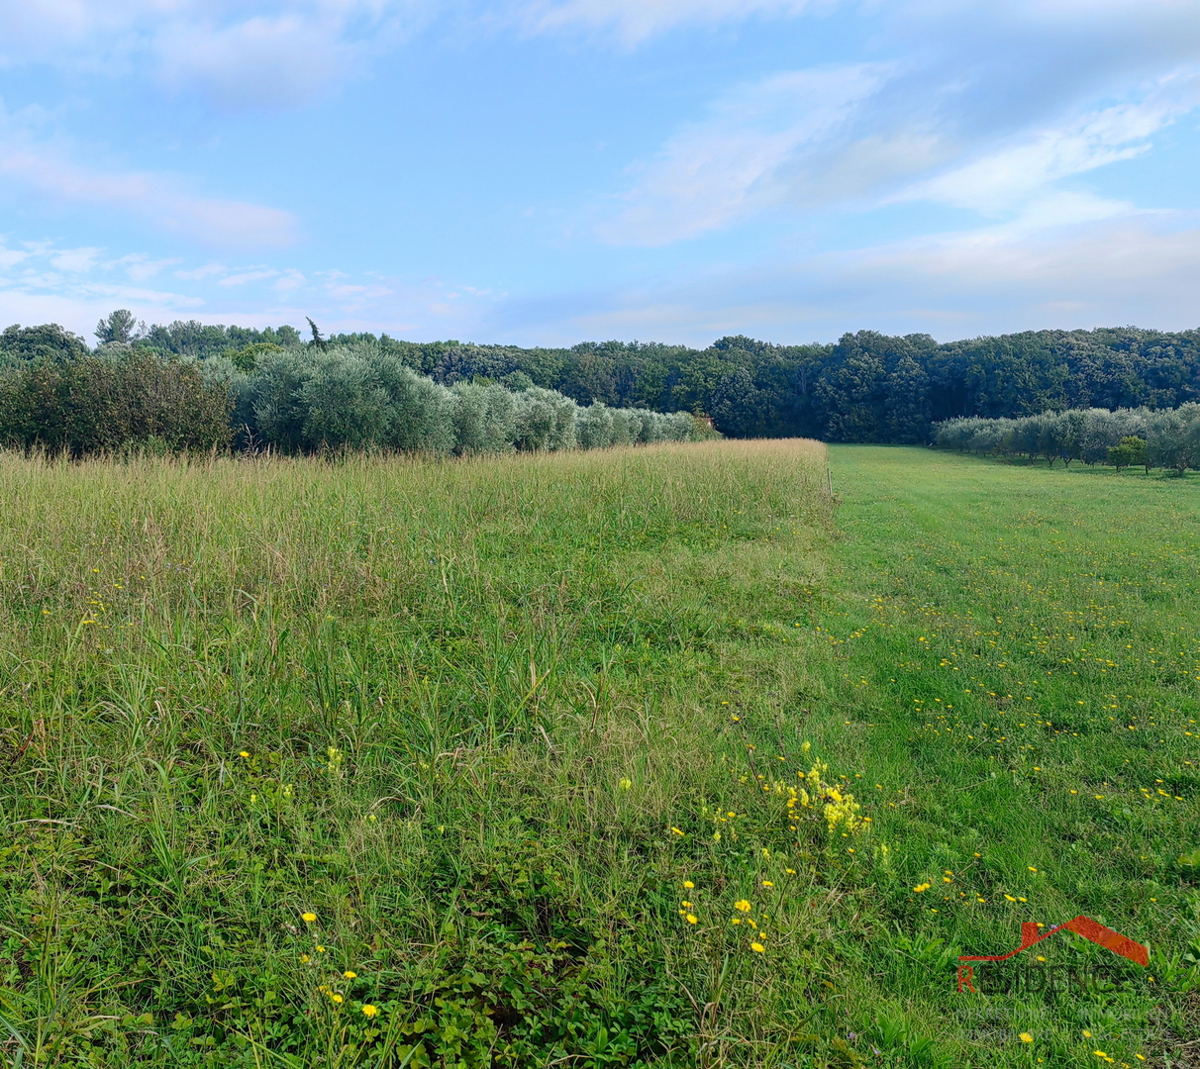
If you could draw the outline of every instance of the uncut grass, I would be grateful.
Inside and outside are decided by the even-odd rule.
[[[0,846],[0,1049],[11,1064],[316,1065],[765,1064],[796,1035],[824,1028],[804,994],[833,963],[827,936],[855,879],[813,826],[796,839],[775,796],[763,791],[731,707],[773,724],[772,739],[799,763],[807,658],[777,655],[817,644],[796,626],[819,581],[829,513],[822,448],[810,442],[687,446],[453,463],[386,460],[57,463],[0,456],[0,496],[9,522],[0,534],[0,759],[6,838]],[[728,923],[745,897],[769,938]],[[767,894],[762,879],[795,894]]]
[[[831,717],[823,744],[877,796],[872,848],[891,847],[887,864],[875,868],[879,931],[862,954],[859,974],[873,974],[881,992],[877,1021],[933,1041],[953,1065],[1183,1065],[1200,1064],[1200,854],[1200,605],[1200,485],[1191,480],[1099,471],[1021,467],[913,450],[842,446],[832,451],[843,539],[816,624],[841,669],[841,739]],[[1025,970],[1039,952],[1048,966],[1115,966],[1108,989],[979,998],[955,990],[957,955],[1004,953],[1019,944],[1021,920],[1059,924],[1082,912],[1151,946],[1151,968],[1145,971],[1071,936],[1055,937],[1018,959]],[[985,975],[1010,966],[977,966]]]

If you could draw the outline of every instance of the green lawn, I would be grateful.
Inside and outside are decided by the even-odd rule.
[[[828,600],[818,622],[842,671],[843,743],[834,743],[835,721],[822,741],[862,773],[878,799],[873,848],[889,845],[896,885],[878,878],[882,922],[897,932],[890,963],[873,948],[868,958],[897,1012],[923,1000],[921,1034],[972,1040],[977,1053],[956,1055],[951,1064],[1098,1064],[1139,1064],[1138,1053],[1165,1065],[1196,1065],[1200,1015],[1195,966],[1200,958],[1200,596],[1200,482],[1126,472],[1015,466],[918,450],[846,446],[831,450],[840,507]],[[1117,966],[1115,982],[1098,991],[1071,982],[1065,994],[1007,997],[956,993],[953,956],[1002,953],[1019,945],[1021,920],[1056,925],[1084,913],[1152,947],[1151,969],[1145,971],[1069,934],[1055,937],[1012,962],[979,967],[985,979],[1047,967]]]
[[[828,500],[825,447],[802,442],[708,444],[470,461],[237,461],[50,464],[0,455],[0,881],[0,1057],[15,1065],[174,1066],[966,1066],[1195,1065],[1200,1057],[1200,808],[1196,789],[1200,759],[1200,481],[1016,466],[907,449],[838,446],[829,451],[837,506]],[[1054,925],[1084,913],[1152,948],[1149,971],[1064,932],[1009,962],[978,966],[979,992],[956,991],[958,955],[1002,953],[1018,945],[1022,920]],[[1000,980],[1044,978],[1051,965],[1066,990],[987,994]]]

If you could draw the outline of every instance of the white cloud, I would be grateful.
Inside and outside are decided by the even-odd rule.
[[[220,105],[234,108],[248,105],[274,107],[305,103],[324,88],[338,70],[352,62],[352,50],[338,40],[337,19],[330,18],[312,19],[287,14],[271,17],[257,16],[225,26],[199,26],[182,22],[163,29],[156,42],[161,61],[162,79],[174,89],[197,84]]]
[[[182,316],[206,322],[258,326],[304,323],[304,317],[311,314],[329,334],[344,331],[386,331],[420,337],[445,336],[446,316],[437,309],[447,309],[459,336],[470,336],[484,313],[497,305],[498,298],[472,286],[451,287],[435,279],[414,281],[381,277],[377,274],[353,275],[337,268],[305,274],[296,268],[261,265],[232,269],[218,261],[170,273],[184,285],[181,292],[124,283],[121,276],[140,269],[158,273],[178,260],[154,260],[140,251],[106,259],[97,254],[89,274],[55,269],[56,262],[79,263],[79,250],[60,249],[51,240],[22,241],[20,250],[10,250],[0,241],[0,325],[13,321],[25,323],[57,322],[87,337],[98,318],[116,307],[127,307],[146,322],[168,322]]]
[[[252,6],[238,0],[39,0],[0,4],[0,67],[35,60],[108,75],[125,74],[150,64],[163,84],[173,89],[197,88],[219,104],[229,108],[287,106],[304,103],[346,73],[355,72],[373,53],[421,23],[434,0],[260,0]]]
[[[12,138],[6,143],[0,141],[0,176],[22,183],[37,194],[67,201],[115,208],[147,218],[159,228],[209,244],[237,248],[281,247],[295,241],[295,220],[289,213],[267,206],[242,201],[207,198],[187,192],[177,180],[152,172],[106,171],[81,167],[54,150]]]
[[[238,286],[257,281],[273,278],[279,274],[275,269],[259,269],[246,271],[223,278],[217,283],[222,286]]]
[[[858,65],[771,75],[752,85],[739,88],[715,104],[708,120],[686,126],[667,142],[658,158],[633,169],[639,180],[616,218],[600,228],[601,237],[613,243],[659,245],[722,227],[758,210],[772,207],[794,195],[784,178],[787,169],[803,169],[802,154],[841,132],[862,101],[878,91],[888,77],[889,68],[877,65]]]
[[[123,266],[129,279],[134,282],[142,282],[157,275],[166,268],[180,262],[177,258],[167,258],[154,260],[144,254],[129,254],[114,262],[115,265]]]
[[[899,194],[895,200],[926,199],[991,213],[1011,208],[1060,180],[1138,155],[1150,149],[1149,137],[1200,103],[1200,78],[1194,70],[1165,78],[1140,101],[1117,104],[1075,116],[1055,126],[1026,133],[1004,145],[985,149],[977,158],[917,184]]]
[[[366,285],[350,284],[328,286],[328,293],[335,298],[359,302],[365,299],[373,299],[388,296],[392,291],[386,287],[378,284]]]
[[[1032,216],[991,226],[839,251],[772,259],[718,270],[699,268],[686,278],[673,277],[641,286],[580,292],[537,302],[506,301],[483,322],[484,336],[517,336],[544,344],[576,342],[582,338],[639,337],[704,345],[723,335],[741,333],[785,343],[832,340],[844,332],[868,328],[891,333],[930,332],[942,340],[1042,328],[1138,324],[1169,329],[1195,328],[1195,294],[1200,288],[1200,219],[1193,214],[1096,209],[1090,219],[1085,205],[1062,205],[1059,219],[1049,210],[1041,221]]]
[[[522,19],[529,30],[537,32],[578,27],[588,29],[612,29],[625,46],[632,46],[650,37],[690,22],[713,24],[743,19],[753,16],[794,16],[813,6],[828,8],[832,3],[811,4],[809,0],[557,0],[535,0],[521,8]]]
[[[858,279],[885,279],[947,298],[968,295],[978,300],[995,293],[1023,295],[1026,300],[1068,303],[1094,310],[1098,322],[1133,322],[1127,312],[1152,304],[1162,308],[1165,316],[1180,326],[1194,315],[1184,295],[1200,284],[1200,231],[1195,220],[1179,213],[1128,213],[1123,216],[1063,223],[1038,229],[1006,225],[974,231],[931,236],[829,257]]]
[[[7,248],[1,239],[0,242],[0,271],[9,269],[24,261],[30,255],[29,251],[16,250]]]
[[[304,286],[308,280],[300,271],[293,269],[287,269],[273,284],[272,289],[279,293],[285,293],[292,292]]]
[[[77,274],[86,274],[93,268],[102,253],[103,249],[92,247],[83,247],[57,252],[50,260],[51,264],[59,270]]]
[[[847,213],[922,200],[983,213],[1031,213],[1035,202],[1047,205],[1062,194],[1065,181],[1151,151],[1154,135],[1200,105],[1200,5],[1163,0],[1142,5],[1109,2],[1088,16],[1070,2],[1006,5],[910,0],[895,9],[906,14],[876,40],[876,51],[905,53],[904,63],[851,64],[776,74],[718,96],[704,119],[683,125],[667,137],[656,157],[631,166],[632,183],[596,231],[604,241],[655,246],[730,227],[758,215],[788,209],[797,223],[819,209]],[[708,8],[695,3],[686,8],[698,17]]]
[[[225,274],[230,269],[219,263],[211,262],[199,268],[190,270],[178,270],[174,272],[176,277],[183,280],[195,281],[218,274]]]

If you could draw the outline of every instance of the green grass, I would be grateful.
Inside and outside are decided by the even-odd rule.
[[[888,842],[897,883],[881,912],[912,946],[894,945],[896,965],[875,964],[897,1015],[923,1000],[924,1035],[974,1042],[971,1064],[1107,1065],[1094,1051],[1134,1065],[1138,1054],[1174,1066],[1196,1064],[1200,1018],[1196,966],[1200,961],[1200,866],[1178,863],[1200,845],[1200,487],[1195,482],[1103,470],[1020,467],[914,450],[838,446],[832,466],[843,499],[836,572],[822,626],[842,670],[846,738],[836,751],[863,773],[880,801],[873,833],[876,849]],[[1037,953],[1049,968],[1116,966],[1112,989],[1030,997],[979,997],[955,991],[953,964],[938,955],[1002,953],[1019,945],[1021,920],[1059,924],[1082,912],[1152,947],[1148,972],[1070,935],[1056,936],[1012,962],[978,967],[985,978],[1038,970]],[[943,995],[919,994],[920,985],[942,985]],[[1032,1046],[1018,1041],[1020,1031],[1034,1035]]]
[[[326,1066],[1074,1066],[1195,1064],[1200,1013],[1197,783],[1200,656],[1200,483],[1122,473],[1033,469],[903,449],[836,447],[830,456],[840,507],[827,500],[824,447],[802,442],[709,444],[445,463],[395,460],[47,463],[0,456],[0,818],[0,1057],[15,1065]],[[1082,912],[1152,946],[1149,972],[1065,933],[1038,946],[1049,964],[1118,967],[1101,985],[1008,996],[955,992],[957,955],[1011,950],[1024,919],[1058,924]],[[1030,953],[995,968],[1037,975]]]

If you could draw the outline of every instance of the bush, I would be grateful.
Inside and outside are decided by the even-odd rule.
[[[454,396],[455,451],[460,454],[492,454],[512,450],[515,433],[516,403],[512,392],[497,384],[460,383],[451,389]]]
[[[124,450],[142,443],[158,450],[199,452],[228,447],[231,439],[230,415],[234,404],[227,384],[206,380],[197,365],[158,357],[148,352],[109,345],[103,353],[65,361],[35,359],[0,373],[0,443],[23,448],[42,448],[75,456]]]
[[[1137,465],[1145,466],[1149,471],[1149,465],[1146,440],[1136,436],[1126,436],[1121,439],[1118,445],[1109,448],[1106,462],[1120,470],[1125,467]]]

